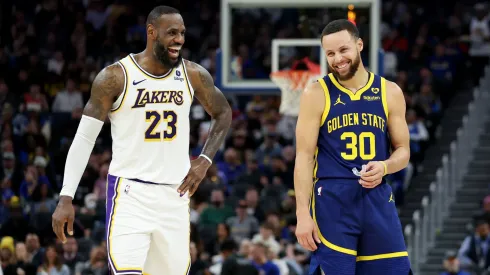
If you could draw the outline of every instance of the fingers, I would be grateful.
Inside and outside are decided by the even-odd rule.
[[[369,176],[363,175],[361,175],[361,180],[365,181],[366,182],[373,182],[382,178],[383,176],[382,172],[379,171],[373,175]]]
[[[181,197],[188,191],[191,186],[191,178],[188,174],[184,180],[184,181],[179,187],[177,190],[178,194],[179,192]]]
[[[367,177],[372,176],[378,173],[378,169],[376,169],[376,163],[374,162],[369,162],[365,167],[364,172],[361,172],[361,177]]]
[[[196,182],[193,184],[192,185],[189,192],[189,196],[192,196],[197,190],[199,186],[199,184],[200,183]]]
[[[53,214],[52,223],[53,230],[59,240],[60,239],[64,244],[66,241],[66,237],[64,233],[64,227],[66,220],[59,220],[61,219],[57,218],[57,214],[56,212]]]
[[[365,181],[361,179],[360,178],[359,183],[365,188],[373,188],[380,184],[383,181],[380,179],[376,180],[372,182]]]
[[[313,237],[316,242],[317,243],[321,243],[321,241],[319,237],[319,233],[317,227],[313,232]]]
[[[317,247],[313,239],[311,234],[304,236],[301,239],[303,244],[302,245],[304,248],[310,251],[314,251],[318,248]]]
[[[67,225],[67,230],[69,235],[72,236],[73,236],[73,230],[74,218],[73,216],[69,216],[68,218]]]

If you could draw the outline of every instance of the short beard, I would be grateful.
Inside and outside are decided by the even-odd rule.
[[[359,67],[361,58],[360,55],[359,51],[356,59],[352,60],[348,73],[345,75],[340,75],[335,68],[333,68],[329,63],[328,66],[329,72],[331,72],[337,79],[341,81],[345,81],[349,80],[354,77]]]
[[[170,58],[168,48],[159,43],[159,37],[157,37],[157,39],[154,44],[153,47],[153,52],[156,59],[163,65],[167,68],[172,68],[177,67],[180,63],[182,59],[182,56],[179,51],[179,55],[176,61],[175,61]]]

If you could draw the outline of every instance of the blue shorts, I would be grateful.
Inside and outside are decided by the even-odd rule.
[[[367,189],[362,187],[357,180],[338,180],[327,179],[317,181],[314,186],[310,210],[313,218],[318,226],[321,243],[312,255],[309,275],[318,274],[322,271],[327,275],[408,275],[410,271],[410,265],[400,222],[394,200],[391,187],[387,184],[383,183],[373,189]]]

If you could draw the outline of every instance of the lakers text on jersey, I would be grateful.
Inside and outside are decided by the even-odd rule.
[[[147,72],[138,65],[132,54],[119,61],[124,71],[126,82],[124,91],[114,104],[110,114],[111,128],[113,143],[113,158],[110,165],[109,174],[125,178],[160,184],[180,184],[186,175],[190,167],[189,152],[189,113],[193,98],[193,90],[187,75],[184,61],[163,76],[155,76]]]

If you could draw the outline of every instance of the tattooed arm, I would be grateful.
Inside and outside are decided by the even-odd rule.
[[[91,90],[91,95],[82,114],[104,122],[115,100],[123,91],[125,78],[121,67],[117,64],[113,64],[101,70],[94,80]]]
[[[116,97],[122,92],[125,80],[122,68],[117,63],[102,70],[96,77],[92,85],[91,94],[90,98],[84,109],[82,118],[79,125],[66,159],[62,189],[60,193],[60,197],[58,205],[52,217],[52,224],[53,230],[57,236],[62,242],[66,242],[65,229],[65,223],[67,227],[68,234],[73,235],[74,210],[72,204],[72,200],[75,194],[80,180],[84,172],[95,143],[95,141],[99,134],[106,118]]]
[[[202,152],[203,154],[212,159],[223,142],[228,132],[231,122],[231,109],[226,98],[220,90],[214,86],[214,82],[212,77],[206,69],[195,63],[187,61],[186,64],[191,84],[195,92],[195,95],[208,114],[212,117],[212,121],[209,135]]]
[[[211,164],[211,161],[220,147],[223,143],[230,127],[232,118],[231,115],[231,109],[225,97],[221,91],[214,86],[214,82],[212,77],[206,69],[199,65],[189,61],[185,63],[190,81],[195,93],[195,95],[208,114],[212,117],[211,126],[209,132],[208,138],[198,159],[192,162],[190,171],[185,179],[183,184],[179,187],[178,191],[182,197],[188,189],[191,195],[193,194],[204,177],[207,170]]]

